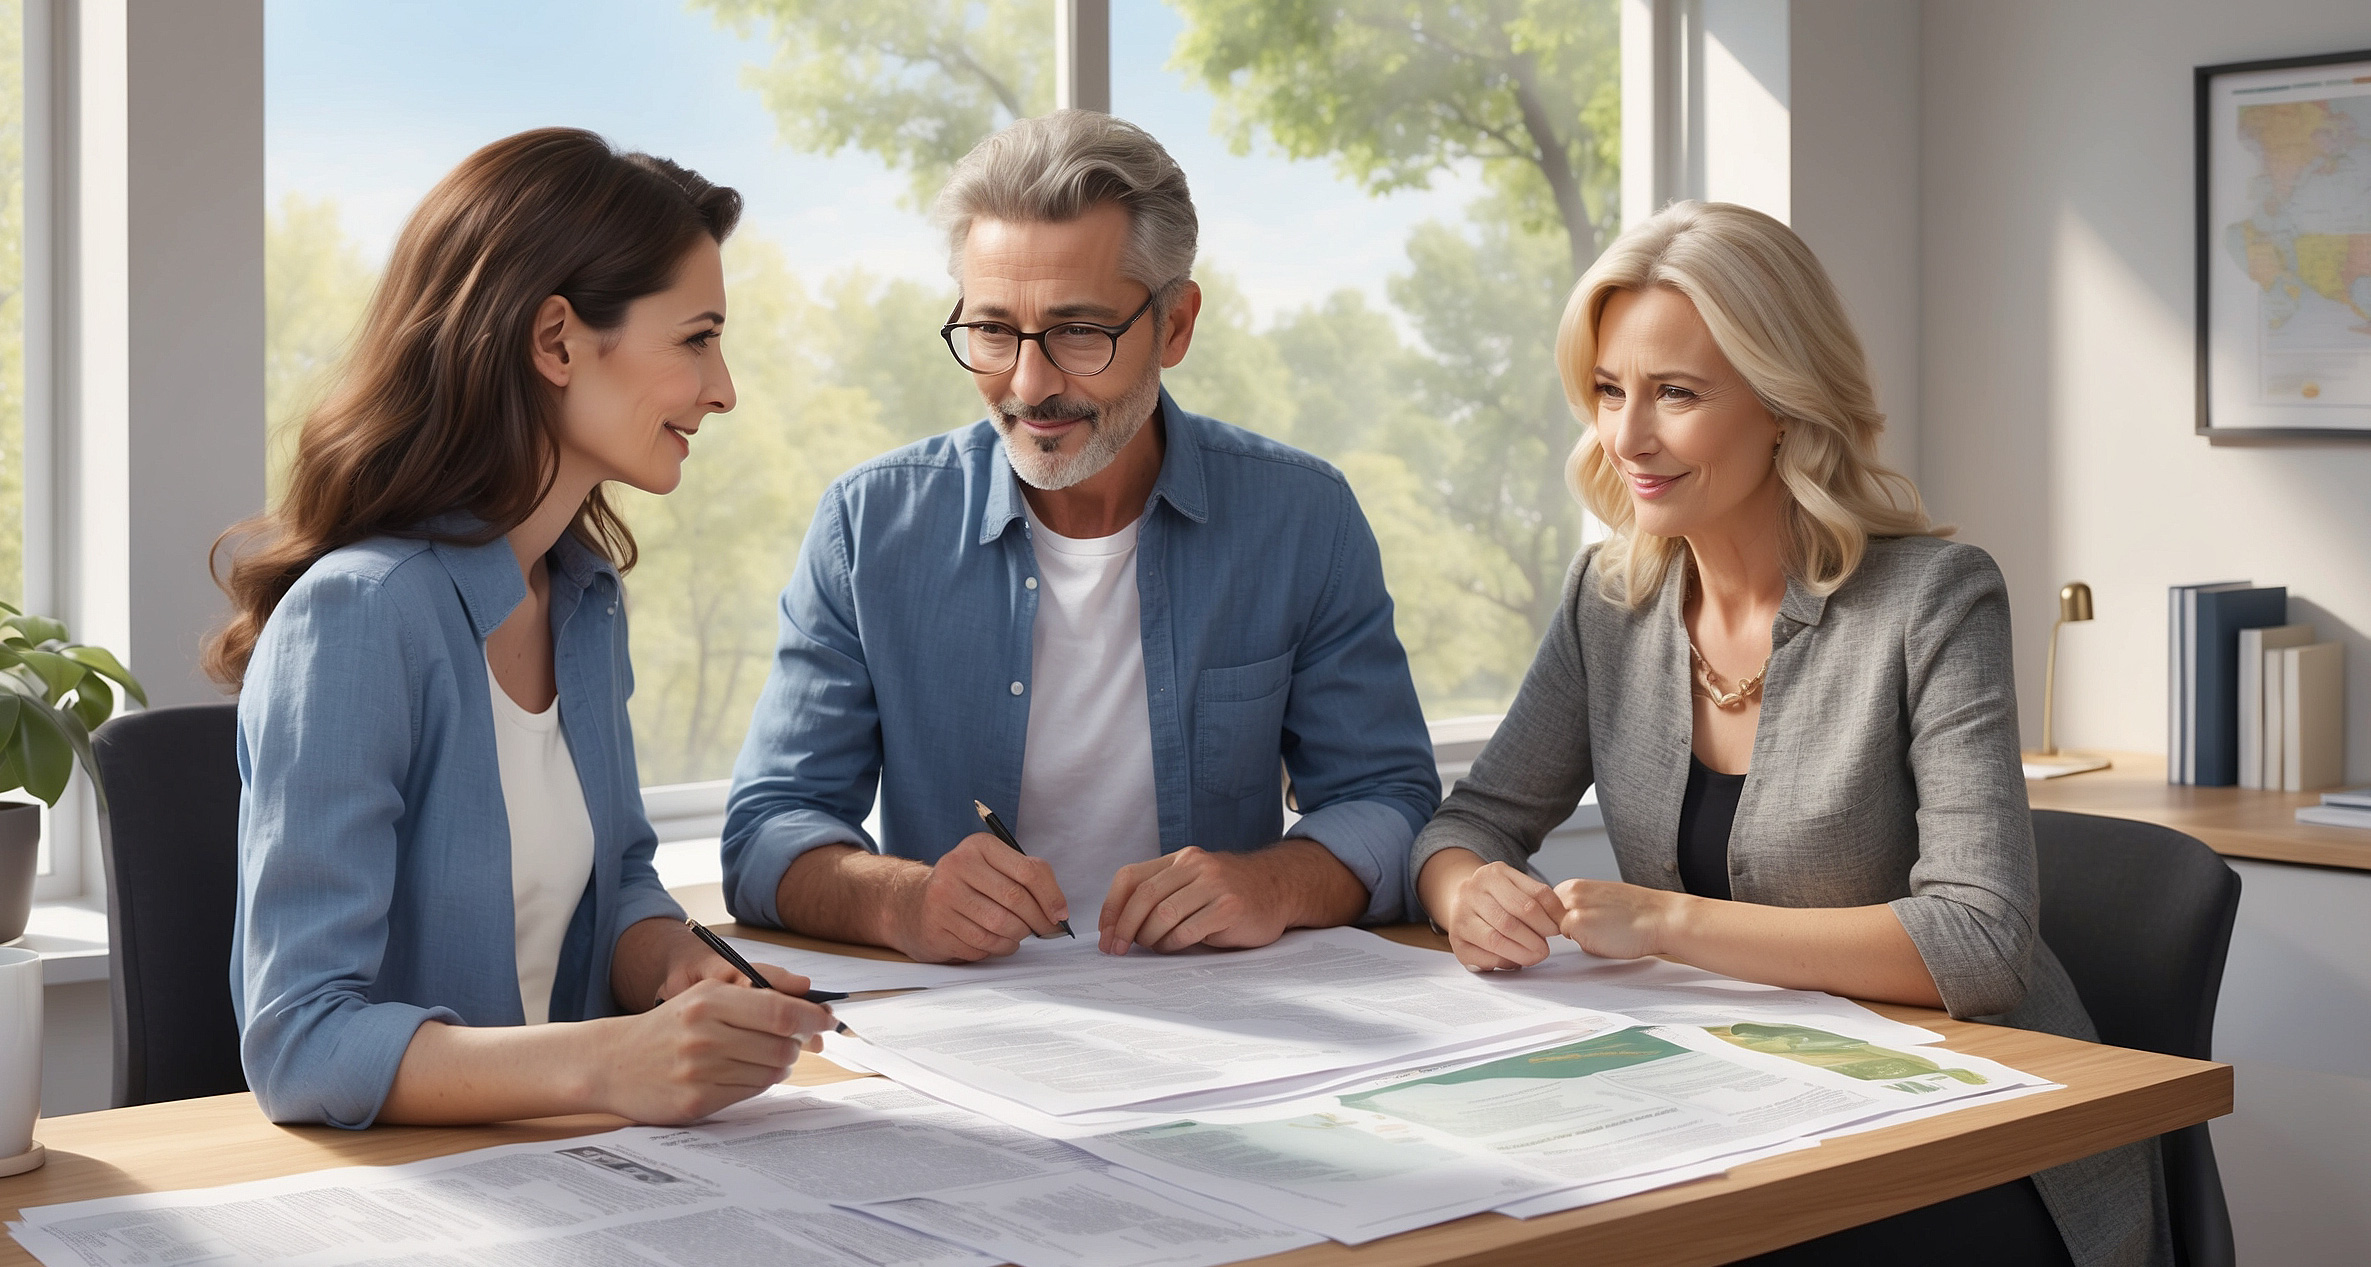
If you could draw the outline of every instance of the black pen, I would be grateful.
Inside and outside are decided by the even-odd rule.
[[[1017,853],[1027,856],[1025,851],[995,813],[982,802],[974,800],[975,810],[990,833]],[[1057,925],[1063,934],[1075,939],[1075,934],[1066,920],[1058,920]]]
[[[742,956],[720,937],[688,915],[683,922],[701,941],[745,976],[755,988],[771,990],[777,988],[764,977]],[[847,993],[812,989],[794,996],[812,1004],[826,1005],[849,997]],[[836,1027],[836,1032],[847,1033],[846,1025],[841,1024]]]

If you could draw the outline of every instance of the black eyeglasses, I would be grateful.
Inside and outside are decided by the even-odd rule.
[[[1084,322],[1064,322],[1038,332],[1024,332],[1002,321],[958,322],[954,319],[961,314],[963,303],[960,297],[940,332],[955,360],[974,374],[1003,374],[1017,365],[1021,344],[1036,341],[1049,361],[1066,375],[1093,376],[1106,370],[1116,357],[1118,340],[1149,311],[1158,295],[1156,289],[1130,318],[1114,327]]]

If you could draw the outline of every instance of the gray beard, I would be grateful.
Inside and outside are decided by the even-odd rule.
[[[1003,439],[1010,466],[1024,483],[1042,491],[1057,491],[1077,485],[1106,469],[1143,428],[1157,404],[1160,384],[1160,366],[1155,360],[1141,379],[1106,408],[1057,396],[1032,407],[1011,398],[993,405],[992,418]],[[1021,420],[1054,421],[1083,419],[1089,436],[1079,451],[1066,457],[1059,452],[1059,438],[1015,442]]]

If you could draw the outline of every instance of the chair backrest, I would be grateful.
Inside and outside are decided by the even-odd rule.
[[[2239,898],[2240,878],[2201,841],[2173,829],[2128,819],[2051,811],[2033,812],[2042,899],[2042,937],[2070,973],[2103,1043],[2208,1060],[2217,1000]]]
[[[2222,859],[2198,840],[2171,828],[2125,819],[2052,811],[2032,812],[2040,877],[2043,939],[2066,968],[2103,1043],[2209,1060],[2216,1005],[2240,895],[2240,879]],[[2229,1267],[2236,1258],[2228,1212],[2207,1126],[2201,1124],[2161,1136],[2177,1263],[2184,1267]]]
[[[108,877],[115,1049],[113,1103],[124,1106],[246,1090],[228,981],[237,887],[237,830],[241,784],[236,761],[236,704],[214,704],[153,709],[112,719],[97,730],[92,743],[107,800],[100,827]]]

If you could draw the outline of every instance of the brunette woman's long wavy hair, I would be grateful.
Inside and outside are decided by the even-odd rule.
[[[531,330],[539,305],[556,294],[593,330],[616,330],[634,300],[672,286],[683,259],[702,235],[721,244],[738,222],[740,195],[666,159],[619,151],[589,131],[547,127],[498,140],[468,157],[431,191],[405,224],[359,330],[323,401],[304,420],[285,495],[278,506],[225,532],[214,548],[230,547],[227,575],[216,573],[234,612],[205,646],[204,669],[228,689],[238,688],[267,619],[297,580],[325,554],[375,535],[439,538],[428,522],[453,510],[467,512],[484,527],[454,540],[482,545],[523,522],[552,487],[558,468],[556,396],[531,363]],[[568,531],[624,570],[637,556],[631,533],[597,486],[578,510]]]

